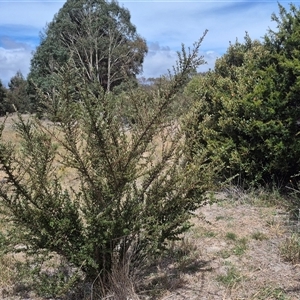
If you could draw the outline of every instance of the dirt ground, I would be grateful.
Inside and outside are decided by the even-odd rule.
[[[268,207],[259,205],[247,204],[226,201],[211,205],[207,205],[198,210],[193,220],[194,226],[185,238],[185,243],[182,247],[189,253],[186,257],[186,261],[181,263],[162,266],[162,274],[166,274],[163,280],[168,281],[169,289],[159,298],[163,300],[172,299],[176,300],[187,299],[219,300],[256,299],[270,299],[293,300],[300,299],[300,265],[290,263],[284,260],[280,252],[281,247],[291,235],[291,224],[294,231],[297,226],[297,221],[290,219],[289,214],[274,206]]]

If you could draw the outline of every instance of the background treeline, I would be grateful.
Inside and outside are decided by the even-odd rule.
[[[27,90],[27,81],[24,77],[21,72],[17,72],[16,75],[11,78],[7,89],[0,80],[0,116],[6,115],[6,113],[11,113],[17,111],[23,113],[34,112],[32,109],[29,97]]]

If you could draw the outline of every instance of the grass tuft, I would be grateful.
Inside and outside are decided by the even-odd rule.
[[[294,264],[299,263],[300,261],[300,237],[298,233],[295,233],[290,236],[291,237],[286,238],[285,242],[281,245],[280,250],[281,254],[286,260],[291,262]]]
[[[287,296],[285,292],[282,288],[278,288],[270,287],[269,286],[263,288],[252,296],[251,299],[254,300],[264,300],[268,299],[279,300],[290,300],[291,298]]]
[[[233,266],[230,266],[225,275],[218,275],[216,279],[219,282],[226,286],[226,287],[231,288],[238,284],[243,278],[243,277],[239,271]]]
[[[226,239],[234,241],[238,240],[237,239],[237,235],[235,233],[229,232],[226,234]]]
[[[252,239],[261,241],[264,240],[268,239],[268,238],[264,233],[257,231],[258,232],[254,232],[251,236]]]

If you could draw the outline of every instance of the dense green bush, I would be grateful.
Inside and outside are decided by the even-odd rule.
[[[184,86],[190,72],[204,61],[196,56],[203,37],[190,52],[183,51],[174,74],[162,90],[148,92],[143,89],[134,89],[124,94],[105,93],[99,82],[95,81],[93,86],[81,75],[72,59],[59,75],[60,84],[55,91],[56,100],[59,104],[54,111],[61,120],[59,124],[47,125],[35,119],[24,120],[20,117],[15,126],[21,140],[20,147],[1,141],[0,145],[0,168],[7,178],[0,186],[0,207],[5,208],[5,214],[11,218],[12,237],[18,234],[18,239],[7,238],[9,242],[26,245],[28,250],[39,256],[43,253],[53,253],[61,257],[90,283],[100,279],[105,287],[114,269],[130,262],[131,269],[135,267],[134,262],[143,259],[147,259],[165,249],[168,241],[179,239],[181,234],[189,228],[190,211],[195,209],[203,201],[203,197],[193,197],[193,189],[200,189],[204,190],[210,170],[204,169],[202,177],[198,177],[201,168],[208,168],[199,157],[194,163],[187,163],[183,132],[180,126],[180,119],[176,121],[165,117],[177,93]],[[49,99],[49,115],[53,101]],[[124,115],[128,116],[125,124]]]
[[[234,178],[247,185],[286,185],[300,169],[300,142],[298,133],[300,116],[299,89],[298,69],[300,54],[299,50],[300,40],[297,36],[300,28],[299,11],[291,5],[291,12],[287,12],[280,6],[280,17],[272,17],[278,24],[278,32],[270,31],[266,36],[264,42],[252,41],[247,34],[244,43],[231,44],[226,53],[216,63],[215,70],[210,72],[205,76],[195,77],[190,83],[185,92],[195,99],[194,116],[194,121],[190,123],[190,134],[197,134],[197,139],[187,139],[193,153],[200,152],[204,149],[209,151],[211,161],[217,161],[223,166],[223,170],[217,178],[223,181]]]

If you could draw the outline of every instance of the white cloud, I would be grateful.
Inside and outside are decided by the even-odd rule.
[[[183,42],[186,47],[190,46],[202,36],[205,29],[208,29],[208,33],[204,39],[200,49],[201,53],[208,64],[199,67],[199,71],[205,71],[214,67],[215,60],[223,54],[229,46],[229,42],[235,42],[236,38],[243,43],[246,30],[252,39],[261,39],[271,25],[274,29],[275,25],[271,21],[271,14],[278,11],[278,4],[274,1],[267,2],[225,1],[183,1],[179,2],[171,1],[152,2],[148,1],[132,1],[128,2],[125,0],[123,5],[128,8],[131,13],[132,21],[136,26],[139,33],[148,40],[149,51],[144,63],[144,77],[154,77],[166,73],[167,69],[171,69],[177,58],[176,51],[180,50]]]
[[[132,23],[136,26],[138,33],[147,40],[149,51],[144,63],[144,77],[156,77],[162,74],[166,74],[168,69],[172,68],[177,58],[176,51],[181,49],[181,43],[190,46],[201,37],[205,29],[209,31],[202,44],[200,50],[208,64],[201,67],[200,71],[213,68],[215,59],[223,54],[226,50],[230,41],[234,42],[237,36],[241,42],[247,30],[251,38],[257,39],[262,37],[266,32],[269,26],[275,26],[271,22],[271,14],[278,11],[277,1],[243,1],[239,0],[199,1],[176,1],[124,0],[119,3],[130,10]],[[31,52],[39,42],[38,34],[53,17],[66,1],[43,0],[35,1],[20,0],[18,1],[0,1],[0,79],[6,83],[19,69],[25,75],[29,72]],[[286,1],[283,6],[288,6]]]
[[[0,2],[0,78],[3,83],[7,85],[11,77],[15,75],[17,71],[21,71],[24,76],[28,74],[30,65],[30,61],[32,56],[32,52],[39,42],[39,32],[43,30],[47,22],[50,22],[55,14],[64,3],[61,1],[32,1],[20,0],[18,1],[10,1]]]
[[[176,51],[172,50],[167,46],[160,46],[157,42],[149,45],[149,50],[148,54],[145,59],[144,64],[144,71],[142,76],[146,78],[153,77],[157,77],[161,75],[166,75],[169,69],[172,73],[172,67],[175,66],[178,57]],[[219,53],[213,50],[208,51],[200,51],[199,54],[207,63],[202,65],[198,68],[198,72],[204,72],[214,68],[214,64],[216,59],[222,55],[222,53]]]
[[[215,62],[217,58],[221,57],[222,53],[217,53],[219,52],[212,50],[210,50],[205,52],[201,52],[198,54],[203,55],[204,59],[206,62],[206,64],[199,67],[198,71],[201,72],[208,71],[209,69],[213,69],[214,67]]]
[[[172,51],[168,46],[160,46],[158,42],[153,42],[155,43],[151,43],[147,46],[149,47],[149,51],[144,61],[143,67],[144,73],[143,71],[143,76],[147,78],[152,77],[157,77],[160,75],[167,74],[167,70],[172,68],[176,60],[177,56],[176,51]]]
[[[202,36],[205,29],[210,30],[204,41],[203,46],[208,45],[206,49],[220,47],[227,48],[229,41],[233,41],[237,38],[242,39],[246,30],[255,38],[259,38],[264,35],[268,27],[271,23],[271,13],[278,10],[276,2],[255,2],[243,3],[231,1],[200,1],[198,2],[133,2],[125,2],[124,5],[129,8],[133,21],[141,35],[151,42],[156,41],[167,44],[173,49],[175,48],[179,49],[182,42],[183,44],[190,45]]]
[[[9,81],[11,77],[15,75],[17,71],[21,71],[24,76],[26,76],[29,70],[31,56],[32,50],[28,45],[20,43],[16,43],[16,42],[12,40],[6,39],[5,44],[7,48],[0,47],[0,75],[1,73],[0,79],[6,86]]]

